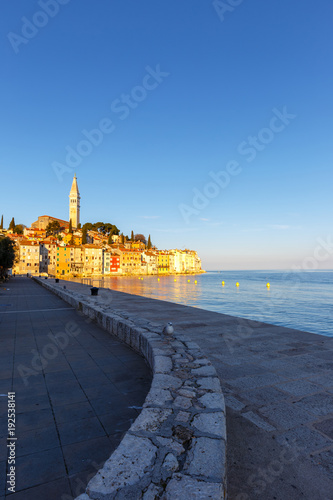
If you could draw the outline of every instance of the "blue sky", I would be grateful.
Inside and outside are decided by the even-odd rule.
[[[107,221],[115,224],[126,234],[132,231],[149,235],[159,248],[192,248],[198,250],[206,269],[285,269],[291,266],[333,268],[333,249],[320,259],[313,257],[320,241],[332,239],[332,133],[333,75],[331,58],[333,41],[333,4],[328,0],[322,0],[318,5],[309,0],[291,2],[286,0],[220,1],[220,8],[210,1],[188,0],[163,2],[152,0],[141,2],[129,1],[17,0],[3,6],[0,22],[2,71],[0,124],[1,208],[7,227],[13,215],[16,222],[29,225],[41,214],[68,219],[68,196],[74,171],[77,175],[81,196],[81,222]]]

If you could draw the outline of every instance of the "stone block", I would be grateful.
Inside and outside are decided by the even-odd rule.
[[[178,408],[187,409],[191,407],[192,405],[191,399],[190,399],[186,397],[179,396],[175,398],[174,405],[174,406]]]
[[[202,404],[207,408],[214,409],[218,409],[224,412],[225,412],[225,407],[223,395],[219,393],[208,393],[200,397],[198,401]]]
[[[183,446],[177,441],[173,439],[170,438],[166,438],[158,436],[157,435],[156,439],[161,445],[172,450],[176,455],[181,455],[185,450]]]
[[[225,474],[224,466],[225,460],[225,444],[223,440],[219,439],[214,439],[202,437],[202,438],[193,439],[191,448],[188,452],[185,464],[184,465],[184,472],[190,475],[197,476],[203,476],[207,478],[214,478],[215,482],[223,481]]]
[[[166,374],[162,374],[156,373],[153,379],[152,386],[152,388],[157,388],[174,390],[180,388],[183,383],[184,382],[180,379],[171,375]]]
[[[176,457],[172,453],[168,453],[165,458],[163,462],[162,467],[163,467],[169,471],[175,472],[179,468],[179,464]]]
[[[148,408],[144,408],[140,414],[132,425],[130,429],[131,432],[145,431],[154,433],[159,430],[164,421],[172,414],[172,410],[170,409]]]
[[[179,411],[175,418],[176,421],[184,422],[188,422],[191,415],[189,412]]]
[[[170,357],[164,356],[155,356],[154,361],[154,373],[160,373],[164,374],[169,373],[172,369],[172,361]]]
[[[216,371],[214,367],[210,365],[206,365],[199,368],[195,368],[191,370],[191,373],[194,375],[201,376],[205,376],[210,377],[216,375]]]
[[[171,403],[173,399],[172,395],[171,394],[169,390],[163,389],[152,388],[149,392],[147,396],[144,404],[143,407],[162,406],[166,405],[168,402]]]
[[[221,388],[220,383],[218,378],[214,377],[209,377],[205,378],[201,378],[197,380],[197,383],[201,389],[207,389],[216,392],[221,392]]]
[[[188,398],[194,398],[196,395],[195,391],[188,389],[184,388],[182,388],[177,391],[179,395]]]
[[[216,412],[212,413],[206,413],[200,414],[195,416],[191,425],[203,433],[212,435],[226,439],[225,417],[222,412]]]
[[[143,477],[149,475],[151,472],[153,464],[156,458],[157,448],[153,445],[149,439],[139,437],[126,434],[119,446],[112,455],[105,463],[103,468],[92,478],[88,485],[87,490],[88,495],[94,498],[113,498],[122,488],[135,485],[141,481]]]

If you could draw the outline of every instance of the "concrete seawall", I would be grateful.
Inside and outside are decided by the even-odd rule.
[[[226,499],[226,432],[224,399],[215,369],[196,343],[183,333],[162,334],[164,324],[143,319],[125,310],[114,309],[110,302],[78,293],[44,279],[35,279],[40,284],[60,297],[85,315],[93,319],[106,330],[144,356],[153,371],[153,382],[142,411],[125,436],[117,449],[89,483],[85,494],[79,496],[79,500],[138,499],[152,500],[156,498],[175,499],[184,498],[184,490],[188,499],[207,498]]]
[[[113,314],[123,311],[135,325],[164,324],[172,320],[177,335],[183,336],[196,343],[215,368],[222,387],[226,406],[228,499],[233,500],[260,500],[294,498],[327,500],[332,498],[333,484],[333,338],[245,319],[178,304],[100,288],[99,297],[91,298],[89,287],[76,283],[63,281],[56,286],[84,295],[89,301],[103,307],[112,307]]]

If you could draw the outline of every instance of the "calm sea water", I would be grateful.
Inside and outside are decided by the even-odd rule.
[[[125,292],[169,301],[217,312],[297,329],[333,337],[333,271],[308,272],[254,271],[214,271],[194,276],[161,276],[159,282],[157,276],[146,276],[142,280],[134,277],[120,278],[110,278],[107,284],[113,289]],[[271,285],[269,289],[265,286],[268,281]],[[241,285],[236,288],[236,281]]]

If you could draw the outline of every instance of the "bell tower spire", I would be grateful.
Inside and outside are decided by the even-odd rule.
[[[80,223],[80,195],[77,182],[76,174],[75,173],[73,180],[72,185],[69,196],[69,218],[72,222],[72,226],[74,230],[77,228],[79,223]]]

